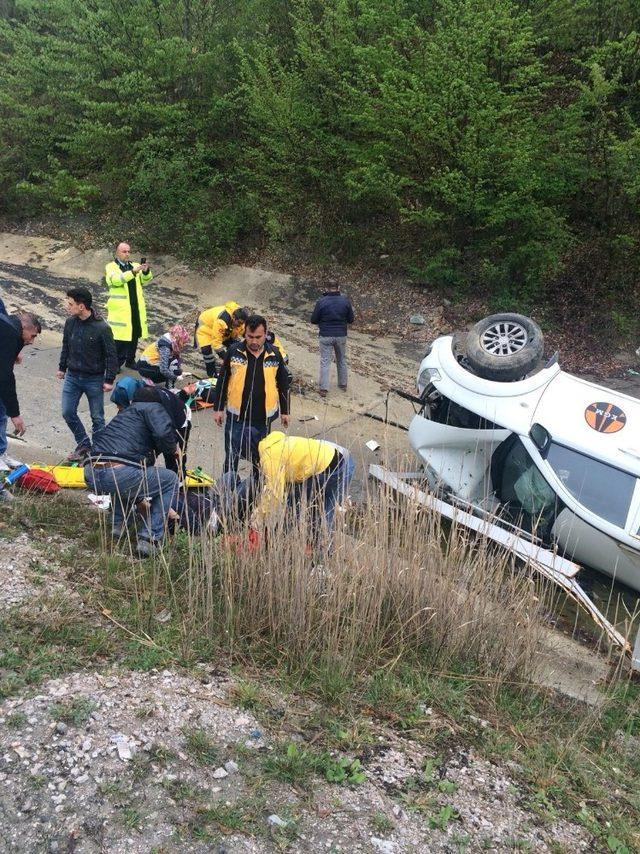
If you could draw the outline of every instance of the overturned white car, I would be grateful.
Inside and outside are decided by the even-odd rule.
[[[432,344],[420,366],[417,383],[422,408],[409,425],[409,441],[422,462],[431,490],[473,513],[495,517],[498,524],[515,525],[546,545],[556,546],[567,558],[591,566],[640,592],[640,401],[562,372],[555,356],[542,365],[543,337],[533,320],[513,313],[487,317],[465,335],[440,337]]]

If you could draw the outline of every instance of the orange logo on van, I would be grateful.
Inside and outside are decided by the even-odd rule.
[[[589,405],[585,411],[585,418],[587,423],[590,427],[598,432],[611,434],[619,431],[625,426],[627,418],[622,409],[612,403],[604,402],[597,402]]]

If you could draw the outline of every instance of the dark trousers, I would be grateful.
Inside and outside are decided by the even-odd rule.
[[[131,368],[134,365],[136,357],[136,353],[138,342],[138,337],[136,337],[131,341],[115,341],[119,368],[124,364]]]
[[[258,470],[257,457],[258,443],[270,433],[271,424],[255,424],[237,419],[227,413],[225,425],[225,459],[223,473],[230,472],[237,472],[240,459],[245,459],[251,461],[256,475]]]

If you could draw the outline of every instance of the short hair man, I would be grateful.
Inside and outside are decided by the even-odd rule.
[[[224,472],[237,472],[240,457],[253,461],[258,442],[269,433],[274,420],[280,415],[283,426],[287,427],[289,423],[289,396],[290,376],[278,349],[266,341],[267,331],[267,321],[262,315],[251,315],[246,319],[244,341],[227,351],[213,397],[214,409],[214,420],[221,427],[226,407]]]
[[[348,379],[348,368],[346,352],[347,328],[354,320],[353,308],[350,300],[340,292],[338,283],[334,281],[328,281],[326,290],[316,303],[311,316],[311,323],[319,326],[320,365],[319,380],[319,393],[322,398],[327,396],[329,385],[329,370],[332,354],[335,354],[339,388],[346,392]]]
[[[98,494],[110,494],[114,513],[112,533],[115,540],[124,533],[128,516],[136,502],[145,497],[151,498],[150,513],[138,535],[137,553],[142,557],[148,556],[155,545],[160,545],[165,533],[167,520],[178,485],[178,476],[174,471],[147,465],[147,457],[156,452],[175,456],[177,452],[176,432],[170,414],[162,403],[157,401],[138,401],[121,410],[94,438],[90,456],[84,466],[85,482]]]
[[[205,364],[205,369],[208,377],[216,377],[230,346],[242,340],[245,329],[245,323],[249,315],[248,310],[239,306],[236,302],[230,301],[225,304],[212,307],[200,313],[196,323],[195,338]]]
[[[66,308],[69,316],[65,323],[57,377],[64,380],[62,391],[62,416],[74,436],[76,447],[68,459],[80,462],[88,452],[91,444],[85,428],[78,414],[78,407],[83,394],[87,398],[91,416],[93,436],[105,426],[104,407],[104,393],[112,390],[118,367],[116,348],[110,327],[92,308],[93,299],[90,290],[79,287],[66,291]]]
[[[111,328],[116,345],[119,369],[124,364],[130,368],[134,368],[138,341],[140,337],[147,338],[149,334],[147,323],[146,306],[142,287],[149,283],[153,277],[149,265],[144,258],[138,263],[131,263],[130,258],[131,249],[128,243],[120,242],[116,248],[114,259],[105,266],[105,280],[108,291],[107,310],[107,320]]]
[[[5,470],[17,467],[21,463],[7,455],[7,421],[11,419],[17,436],[24,435],[26,427],[19,408],[14,371],[15,364],[21,361],[20,351],[27,344],[33,343],[42,329],[40,321],[34,314],[27,312],[19,312],[9,315],[0,313],[0,469]]]

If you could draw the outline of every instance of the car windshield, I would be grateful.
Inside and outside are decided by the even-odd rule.
[[[634,476],[562,445],[552,442],[545,458],[567,490],[586,508],[600,517],[620,528],[624,529],[635,485]]]

